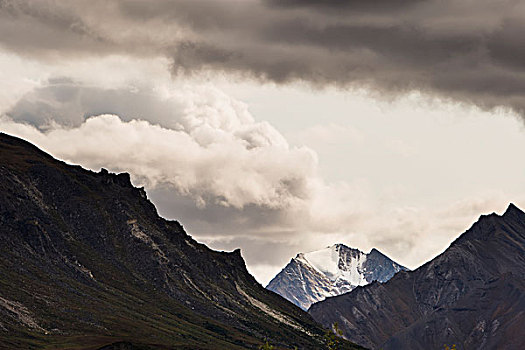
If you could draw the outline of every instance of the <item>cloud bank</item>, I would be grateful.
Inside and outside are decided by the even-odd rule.
[[[491,1],[485,0],[427,0],[364,1],[358,0],[255,0],[245,1],[231,0],[117,1],[113,2],[93,1],[60,2],[50,1],[19,1],[1,0],[0,5],[0,45],[19,54],[46,59],[73,59],[78,56],[124,54],[140,57],[165,57],[170,59],[173,74],[189,74],[205,71],[216,73],[220,72],[283,83],[300,80],[318,86],[333,85],[345,88],[366,88],[388,97],[417,89],[438,97],[471,104],[487,109],[502,107],[523,114],[525,110],[525,4],[512,0]]]
[[[110,164],[113,169],[130,172],[140,181],[151,187],[161,184],[168,184],[174,187],[180,194],[194,198],[198,205],[203,207],[209,202],[241,209],[245,206],[252,205],[270,208],[283,208],[307,198],[316,171],[317,161],[315,154],[307,148],[290,147],[284,138],[267,122],[255,122],[242,103],[233,101],[213,90],[208,90],[208,96],[191,99],[176,123],[176,129],[170,129],[142,120],[133,119],[125,123],[117,115],[101,115],[88,118],[74,127],[67,127],[60,124],[61,118],[51,119],[51,124],[39,124],[48,131],[44,133],[33,126],[3,118],[2,129],[19,133],[34,141],[60,158],[71,161],[80,161],[84,165],[94,169]],[[31,120],[33,110],[23,100],[20,105],[15,106],[14,111]],[[57,110],[67,116],[75,116],[78,108],[69,99],[65,107]],[[55,99],[45,100],[39,98],[35,109],[45,115],[45,106],[49,106]],[[205,99],[207,104],[199,104],[199,99]],[[18,112],[23,106],[28,113]],[[49,115],[56,116],[51,110]]]
[[[167,97],[141,90],[123,90],[97,89],[68,81],[53,81],[50,85],[36,89],[24,96],[0,121],[0,130],[30,140],[59,158],[96,170],[102,167],[115,171],[129,171],[135,185],[144,185],[163,216],[180,220],[194,237],[217,249],[234,249],[240,246],[250,269],[262,282],[266,282],[298,251],[312,250],[337,242],[346,242],[365,250],[375,246],[413,268],[446,247],[450,239],[461,232],[482,213],[507,206],[510,196],[503,193],[482,193],[476,197],[435,209],[408,206],[386,207],[366,180],[328,183],[319,175],[317,156],[310,148],[291,146],[277,130],[267,123],[255,120],[244,105],[214,88],[195,88]],[[356,142],[362,142],[362,136],[355,128],[342,129],[330,124],[325,127],[312,127],[296,137],[328,141],[342,133],[344,138],[353,137]],[[158,114],[140,119],[128,105],[110,97],[119,96],[130,103],[155,105]],[[31,105],[47,106],[50,119],[38,119]],[[117,113],[78,117],[76,112],[107,109]],[[61,119],[70,113],[72,117],[69,122]],[[523,205],[523,198],[517,198],[518,205]]]

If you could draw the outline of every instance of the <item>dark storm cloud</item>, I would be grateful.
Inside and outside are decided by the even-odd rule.
[[[108,38],[96,33],[96,28],[87,24],[80,14],[75,13],[70,7],[66,7],[59,3],[0,0],[0,21],[1,45],[22,54],[39,56],[46,55],[61,55],[67,53],[73,55],[80,55],[95,51],[108,52],[108,48],[112,45]]]
[[[364,87],[389,96],[413,90],[419,90],[437,97],[474,104],[482,108],[506,107],[525,114],[525,4],[519,1],[387,0],[374,1],[356,0],[268,0],[264,1],[212,0],[135,1],[108,2],[93,1],[57,2],[0,2],[0,44],[12,50],[37,56],[52,53],[56,55],[100,55],[112,53],[169,57],[174,74],[189,74],[203,70],[222,72],[281,83],[306,80],[316,86],[333,85],[344,88]]]
[[[393,11],[397,10],[401,11],[405,9],[405,7],[413,5],[421,2],[425,0],[376,0],[372,1],[368,0],[266,0],[266,3],[274,6],[285,7],[301,7],[305,8],[312,7],[318,9],[331,9],[339,11],[342,9],[348,9],[354,11],[364,10],[369,11]]]

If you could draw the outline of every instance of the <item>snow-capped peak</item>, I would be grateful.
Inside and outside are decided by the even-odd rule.
[[[401,270],[407,270],[402,266],[397,264],[381,253],[374,249],[368,254],[342,244],[336,244],[320,250],[297,254],[290,262],[269,284],[267,288],[276,292],[304,309],[308,308],[312,303],[322,300],[329,296],[336,296],[350,291],[356,287],[365,285],[375,280],[384,282],[390,278],[397,272]]]
[[[303,255],[305,260],[318,271],[324,274],[328,277],[333,277],[337,275],[340,271],[338,267],[339,263],[339,253],[337,248],[334,244],[334,246],[325,248],[325,249],[309,252]]]
[[[367,255],[359,250],[350,248],[340,243],[324,249],[303,254],[304,259],[315,269],[326,276],[331,281],[344,280],[355,286],[368,284],[363,273],[364,268],[363,266],[367,259]]]

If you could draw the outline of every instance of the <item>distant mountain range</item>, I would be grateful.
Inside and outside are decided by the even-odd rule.
[[[483,216],[467,231],[454,241],[444,253],[414,271],[400,272],[385,284],[375,283],[357,288],[350,293],[330,298],[311,306],[309,313],[318,321],[327,326],[337,322],[347,339],[372,349],[443,349],[445,343],[450,346],[455,343],[457,349],[503,349],[516,350],[525,349],[525,213],[511,204],[502,216],[494,214]]]
[[[373,281],[386,282],[396,273],[407,268],[396,263],[374,248],[367,254],[357,249],[350,248],[342,244],[336,244],[324,249],[307,253],[300,253],[287,264],[270,282],[266,288],[277,293],[305,310],[309,308],[311,304],[323,300],[328,297],[340,295],[349,292],[358,286],[366,285]]]
[[[143,189],[133,187],[128,174],[112,174],[104,170],[97,173],[58,161],[26,141],[0,133],[0,349],[255,349],[267,341],[281,349],[323,349],[325,331],[305,312],[276,294],[263,288],[247,271],[239,250],[230,253],[213,251],[188,236],[179,222],[161,219]],[[339,345],[346,350],[356,348],[347,341]]]

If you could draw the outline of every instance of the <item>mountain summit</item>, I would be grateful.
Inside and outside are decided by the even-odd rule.
[[[501,217],[496,214],[484,215],[468,230],[455,240],[445,252],[414,271],[400,273],[384,284],[374,283],[356,289],[350,293],[327,299],[312,306],[309,312],[315,319],[328,326],[337,321],[346,338],[364,346],[375,349],[440,349],[445,344],[456,344],[457,349],[525,349],[525,333],[523,329],[525,321],[525,214],[512,203]]]
[[[362,286],[374,281],[384,282],[388,280],[399,271],[407,269],[393,261],[374,248],[368,255],[357,249],[351,248],[341,244],[336,244],[321,250],[304,253],[300,253],[287,264],[285,268],[270,281],[267,288],[279,294],[305,310],[309,308],[311,304],[323,300],[328,297],[347,293],[358,286]]]
[[[23,140],[0,133],[0,295],[0,349],[254,349],[266,341],[283,348],[316,349],[322,347],[324,330],[306,313],[274,293],[263,288],[247,271],[239,250],[230,253],[214,251],[192,239],[178,222],[161,219],[143,189],[132,186],[129,174],[112,174],[103,169],[98,173],[60,162]],[[344,348],[353,348],[347,342]]]

